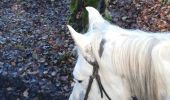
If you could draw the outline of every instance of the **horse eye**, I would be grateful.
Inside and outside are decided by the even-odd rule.
[[[80,83],[82,83],[82,80],[76,80]]]
[[[82,80],[74,79],[75,82],[82,83]]]

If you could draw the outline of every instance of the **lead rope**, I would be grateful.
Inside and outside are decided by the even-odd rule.
[[[98,63],[96,61],[94,62],[87,62],[93,66],[93,74],[90,76],[88,85],[85,95],[84,100],[87,100],[91,87],[94,79],[95,77],[98,84],[101,95],[101,98],[103,98],[103,91],[104,93],[108,99],[108,100],[112,100],[111,99],[105,90],[101,82],[101,81],[100,77],[98,73],[99,67]]]

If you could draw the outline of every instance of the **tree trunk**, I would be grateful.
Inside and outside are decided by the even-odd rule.
[[[88,22],[88,15],[86,9],[85,11],[85,7],[90,6],[91,6],[95,8],[99,10],[98,11],[102,14],[104,14],[106,10],[106,2],[108,2],[108,0],[71,0],[71,5],[70,7],[71,15],[69,19],[69,24],[71,24],[76,30],[80,32],[81,31],[83,32],[87,30],[88,26],[87,24]]]

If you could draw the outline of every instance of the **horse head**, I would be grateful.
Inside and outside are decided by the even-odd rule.
[[[104,27],[103,26],[103,25],[108,23],[100,14],[97,10],[92,7],[86,7],[86,9],[88,12],[89,24],[89,28],[87,32],[88,33],[83,34],[76,32],[72,27],[68,25],[69,30],[74,41],[77,47],[78,55],[78,59],[74,69],[73,74],[75,80],[75,84],[71,95],[69,99],[70,100],[81,100],[84,98],[85,94],[89,79],[90,75],[92,75],[93,66],[88,63],[87,61],[92,62],[94,62],[96,58],[95,53],[94,47],[95,48],[96,48],[97,40],[99,40],[101,36],[101,34],[98,30]],[[93,88],[98,88],[94,86],[93,86]],[[93,92],[93,89],[90,91]],[[96,82],[93,83],[96,84]],[[95,100],[97,98],[96,96]],[[92,95],[94,95],[93,93]]]

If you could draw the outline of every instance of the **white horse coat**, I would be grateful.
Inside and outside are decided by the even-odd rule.
[[[162,33],[150,33],[138,30],[129,30],[123,29],[117,26],[112,25],[108,22],[101,16],[97,10],[91,7],[86,7],[89,14],[89,29],[87,33],[83,35],[76,32],[72,27],[68,25],[71,34],[77,46],[78,50],[78,59],[73,72],[74,77],[76,81],[72,92],[70,96],[69,100],[83,100],[87,87],[90,75],[92,74],[93,67],[83,58],[87,58],[87,60],[92,62],[96,59],[99,65],[99,74],[103,85],[106,91],[112,100],[130,100],[133,95],[139,100],[170,100],[169,95],[170,97],[170,34]],[[88,96],[88,100],[107,100],[105,95],[101,98],[99,89],[96,81],[94,81],[91,88],[90,92]],[[103,45],[103,50],[101,55],[99,52],[101,47],[100,46],[102,40],[105,40],[105,43]],[[76,80],[82,80],[81,83]]]

